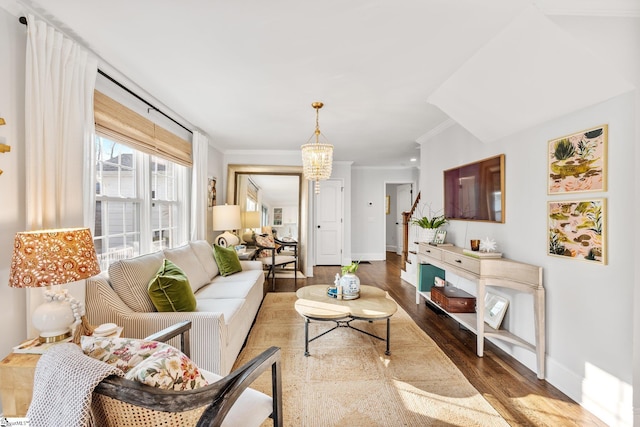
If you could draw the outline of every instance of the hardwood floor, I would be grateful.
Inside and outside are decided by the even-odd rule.
[[[415,287],[400,279],[401,257],[388,251],[386,261],[378,261],[362,264],[357,272],[362,284],[372,285],[388,291],[390,295],[441,348],[456,365],[469,381],[504,418],[511,426],[605,426],[607,425],[544,380],[538,380],[535,373],[489,342],[485,341],[484,357],[480,358],[475,355],[476,339],[474,334],[460,327],[454,320],[431,309],[422,301],[419,305],[415,304]],[[292,279],[276,279],[276,292],[293,292],[298,288],[306,285],[332,283],[340,268],[336,266],[322,267],[314,267],[314,278],[298,279],[297,286]]]

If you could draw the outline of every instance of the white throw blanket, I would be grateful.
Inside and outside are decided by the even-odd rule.
[[[34,379],[33,398],[27,414],[31,427],[64,426],[85,426],[89,425],[92,393],[97,384],[103,379],[110,375],[124,376],[123,371],[113,366],[85,355],[78,345],[67,343],[63,343],[52,347],[43,354],[37,364]]]

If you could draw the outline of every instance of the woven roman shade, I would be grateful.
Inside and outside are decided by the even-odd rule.
[[[96,131],[106,136],[120,141],[140,151],[161,157],[187,167],[192,167],[192,150],[191,143],[177,136],[171,132],[159,126],[137,113],[98,91],[94,91],[94,115]]]

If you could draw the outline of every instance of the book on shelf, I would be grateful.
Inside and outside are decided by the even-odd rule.
[[[469,249],[463,249],[463,254],[477,258],[500,258],[502,257],[502,253],[498,252],[491,252],[473,251]]]
[[[439,247],[453,246],[453,244],[451,243],[446,242],[442,243],[429,242],[428,244],[432,246]]]

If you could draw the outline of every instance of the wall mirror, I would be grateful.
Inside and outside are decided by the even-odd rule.
[[[302,262],[299,263],[302,273],[306,271],[306,260],[308,204],[308,185],[303,176],[301,167],[288,166],[242,165],[228,165],[227,194],[227,203],[240,205],[245,229],[241,231],[241,235],[249,236],[251,229],[259,230],[264,226],[270,226],[279,239],[292,239],[299,242],[299,255]]]

